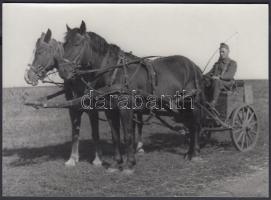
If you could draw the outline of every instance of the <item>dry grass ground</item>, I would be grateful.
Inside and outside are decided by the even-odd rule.
[[[268,112],[269,108],[268,101],[268,81],[248,81],[253,85],[256,110],[259,118],[260,126],[260,137],[254,150],[244,153],[240,153],[233,147],[228,133],[223,134],[217,133],[213,135],[214,139],[201,150],[202,162],[185,162],[182,155],[188,148],[183,142],[183,137],[165,128],[154,125],[145,126],[143,130],[146,154],[137,156],[137,164],[135,173],[130,176],[126,176],[121,173],[108,174],[104,168],[97,168],[89,163],[94,157],[91,142],[90,126],[87,117],[83,116],[80,147],[80,162],[75,168],[68,168],[64,166],[64,161],[68,158],[70,151],[71,128],[67,110],[63,109],[42,109],[38,110],[22,105],[22,97],[26,92],[31,96],[40,96],[58,90],[52,87],[30,88],[3,89],[3,149],[2,154],[3,160],[2,164],[3,196],[187,196],[216,195],[227,180],[234,180],[249,174],[258,173],[259,169],[268,169],[269,127]],[[106,122],[101,122],[100,126],[103,152],[105,159],[110,162],[112,158],[112,146],[109,128]],[[242,182],[234,181],[241,189],[248,181]],[[269,182],[260,181],[265,189]],[[268,194],[263,193],[250,196],[262,196]],[[244,194],[236,193],[236,195],[245,196],[250,194]],[[263,180],[268,180],[266,172]]]

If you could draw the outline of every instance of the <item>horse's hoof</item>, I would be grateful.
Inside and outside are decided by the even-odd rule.
[[[121,172],[125,175],[133,175],[135,170],[133,169],[125,169]]]
[[[137,153],[142,153],[140,154],[144,153],[143,144],[142,142],[138,142],[136,150]]]
[[[187,161],[191,161],[192,157],[192,154],[188,153],[187,152],[184,156],[184,160]]]
[[[196,156],[192,158],[192,161],[197,163],[201,163],[205,162],[205,160],[199,156]]]
[[[115,173],[119,171],[119,169],[115,168],[111,168],[110,166],[107,170],[108,173]]]
[[[99,159],[95,159],[92,163],[93,165],[97,167],[101,167],[102,165],[102,161]]]
[[[76,160],[72,158],[69,159],[69,160],[65,162],[65,166],[70,167],[74,167],[76,164]],[[78,162],[78,161],[77,160],[77,162]]]
[[[137,153],[142,154],[146,153],[145,152],[143,148],[139,148],[138,150],[137,148]]]

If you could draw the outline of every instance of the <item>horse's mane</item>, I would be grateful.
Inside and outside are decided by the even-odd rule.
[[[91,46],[93,50],[101,54],[102,54],[106,53],[108,49],[110,49],[112,53],[117,54],[121,51],[122,51],[120,47],[118,45],[109,43],[101,36],[93,32],[87,32],[88,35],[91,41]],[[69,40],[75,36],[75,34],[80,33],[80,29],[79,28],[75,28],[68,32],[67,32],[64,39],[65,39],[64,46],[68,41]],[[126,56],[133,58],[136,58],[136,56],[135,56],[131,53],[124,52]]]
[[[89,36],[91,41],[92,49],[97,52],[100,53],[104,54],[108,49],[110,46],[110,45],[104,38],[97,34],[93,32],[87,32],[88,36]],[[115,47],[116,45],[116,50],[119,49],[120,49],[116,44]]]
[[[54,52],[57,52],[59,57],[62,58],[64,54],[63,43],[60,42],[53,38],[52,38],[50,42],[50,46],[52,47]]]
[[[80,32],[80,29],[79,28],[76,28],[72,29],[72,30],[65,33],[64,40],[64,44],[63,45],[65,46],[69,40],[75,36],[76,34]]]

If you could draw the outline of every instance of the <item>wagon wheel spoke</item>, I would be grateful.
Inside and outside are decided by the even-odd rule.
[[[257,127],[254,127],[249,130],[250,132],[253,131],[257,134]]]
[[[243,107],[238,114],[239,117],[241,114],[241,118],[238,118],[242,120],[240,121],[243,121],[244,117]]]
[[[248,133],[250,132],[247,132],[247,136],[250,142],[251,145],[253,143],[253,139],[252,139],[250,134]]]
[[[238,115],[237,116],[236,122],[237,122],[242,125],[243,121],[241,117]]]
[[[255,135],[257,135],[257,132],[253,130],[251,130],[249,131]]]
[[[246,113],[247,115],[246,108],[242,108],[241,110],[242,114],[242,116],[243,122],[246,118]]]
[[[253,113],[247,121],[249,124],[250,122],[253,118],[255,115],[255,113]]]
[[[247,142],[246,133],[245,132],[243,138],[244,136],[244,141],[243,148],[247,148]]]
[[[250,147],[249,146],[249,142],[248,135],[249,134],[245,133],[245,136],[246,148]]]
[[[243,117],[240,117],[240,116],[239,112],[237,116],[240,123],[244,122],[243,121]]]
[[[233,128],[240,129],[243,127],[240,125],[237,126],[233,126]]]
[[[240,128],[234,131],[235,134],[239,133],[243,131],[242,128]]]
[[[249,123],[248,127],[251,128],[253,128],[256,124],[257,126],[257,122],[255,121],[250,123]]]
[[[250,113],[251,112],[249,108],[248,107],[247,112],[245,118],[244,122],[245,121],[249,121],[247,120],[251,117],[249,117]]]
[[[236,134],[240,133],[237,138],[236,140],[238,143],[243,135],[244,134],[242,129],[240,129],[240,130],[235,132],[234,134],[236,135]]]
[[[236,121],[236,124],[233,126],[237,128],[242,128],[242,124],[238,121]]]
[[[243,132],[242,137],[243,135],[241,143],[241,147],[243,150],[245,143],[245,134]]]

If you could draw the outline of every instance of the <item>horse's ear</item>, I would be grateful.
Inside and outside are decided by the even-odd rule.
[[[84,21],[82,20],[80,27],[80,33],[82,34],[86,33],[86,25]]]
[[[46,33],[42,32],[40,38],[36,41],[43,41],[45,36],[45,34]]]
[[[51,39],[51,37],[52,33],[50,29],[48,29],[46,33],[44,38],[44,42],[49,43],[49,42]]]
[[[69,24],[66,24],[67,32],[71,31],[71,28],[67,25]]]

